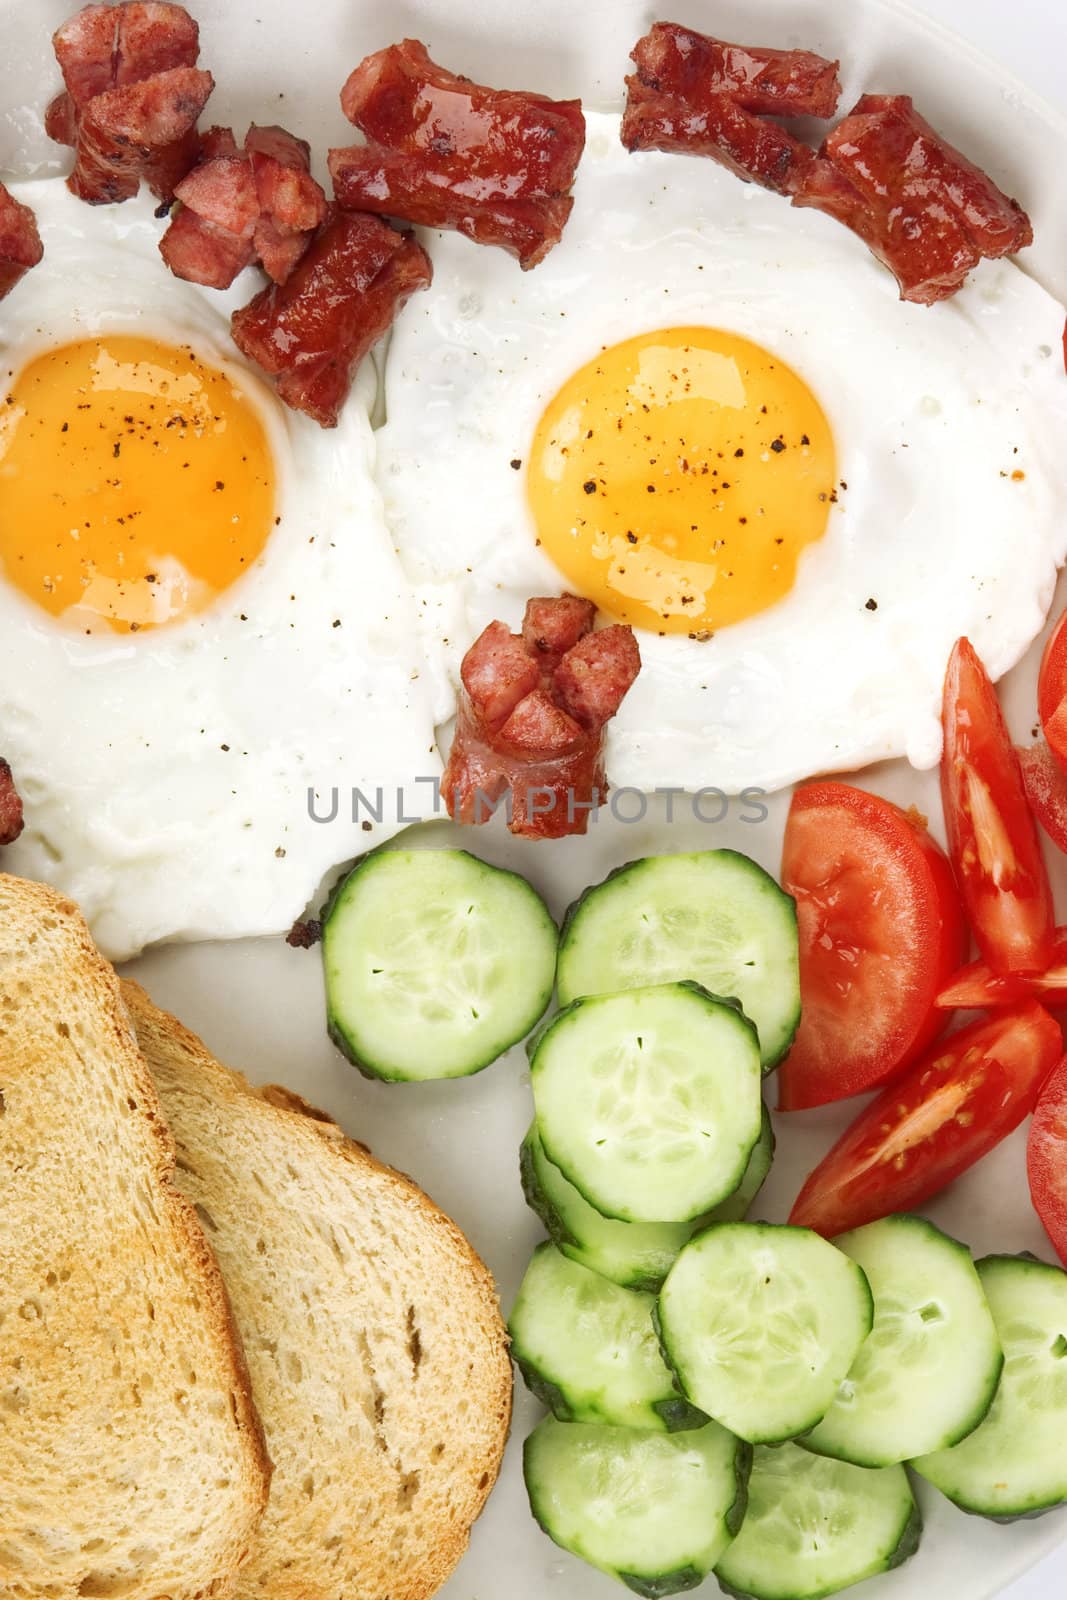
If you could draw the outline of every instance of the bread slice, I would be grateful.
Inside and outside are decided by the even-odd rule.
[[[455,1566],[498,1472],[510,1418],[511,1374],[506,1337],[491,1276],[460,1232],[409,1179],[379,1163],[326,1118],[283,1089],[254,1090],[243,1078],[216,1063],[195,1037],[128,982],[123,991],[179,1150],[179,1182],[200,1213],[223,1270],[249,1362],[254,1393],[275,1467],[270,1499],[250,1563],[238,1580],[238,1595],[263,1600],[421,1600],[435,1591]]]
[[[223,1283],[191,1204],[172,1186],[174,1152],[150,1076],[135,1043],[114,972],[99,954],[76,907],[45,887],[0,874],[0,1593],[8,1600],[181,1599],[230,1594],[235,1572],[247,1555],[268,1494],[269,1465]]]

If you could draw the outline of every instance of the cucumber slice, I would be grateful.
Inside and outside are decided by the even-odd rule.
[[[624,1222],[602,1216],[546,1157],[535,1123],[528,1132],[520,1151],[521,1178],[527,1203],[543,1223],[550,1237],[564,1255],[624,1287],[657,1292],[678,1253],[693,1234],[712,1222],[741,1220],[745,1216],[769,1173],[774,1150],[774,1135],[769,1113],[763,1108],[760,1135],[738,1189],[711,1212],[691,1223]]]
[[[738,1187],[712,1210],[698,1226],[721,1222],[739,1221],[744,1219],[762,1188],[770,1171],[775,1149],[775,1137],[770,1115],[765,1105],[761,1109],[760,1133]]]
[[[739,1186],[761,1129],[760,1055],[754,1028],[734,1004],[718,1000],[694,984],[682,983],[577,1000],[550,1022],[532,1046],[531,1076],[539,1133],[547,1156],[602,1214],[628,1221],[690,1222],[727,1198]]]
[[[765,1070],[773,1069],[787,1052],[799,1023],[800,1005],[796,904],[757,863],[737,852],[726,849],[640,859],[612,873],[603,883],[587,890],[567,914],[560,945],[558,984],[561,1006],[581,996],[689,979],[700,983],[712,993],[736,998],[758,1031]]]
[[[513,1357],[530,1389],[561,1421],[597,1423],[672,1431],[701,1427],[709,1419],[681,1397],[662,1358],[652,1318],[655,1303],[653,1295],[622,1288],[560,1254],[550,1242],[537,1248],[525,1274],[509,1322]]]
[[[976,1429],[991,1406],[1004,1361],[1000,1343],[969,1249],[920,1217],[897,1214],[837,1237],[833,1243],[864,1270],[874,1297],[874,1326],[825,1417],[801,1442],[809,1449],[865,1467],[883,1467],[955,1444]]]
[[[684,1247],[664,1282],[657,1313],[664,1354],[690,1400],[737,1435],[756,1444],[790,1439],[814,1426],[826,1412],[873,1324],[872,1296],[863,1271],[843,1253],[808,1229],[759,1223],[713,1225]]]
[[[903,1466],[870,1470],[812,1455],[792,1444],[755,1449],[745,1518],[739,1534],[717,1564],[716,1575],[725,1592],[754,1600],[820,1600],[868,1577],[900,1565],[917,1550],[922,1529],[921,1516]]]
[[[695,1431],[665,1434],[634,1429],[562,1423],[548,1417],[526,1439],[523,1458],[524,1476],[534,1518],[554,1542],[650,1600],[695,1588],[718,1562],[741,1522],[751,1450],[713,1422]]]
[[[526,880],[458,850],[416,851],[386,850],[366,856],[339,885],[324,912],[323,943],[329,1034],[365,1076],[410,1081],[462,1077],[482,1070],[533,1029],[552,997],[558,933],[545,905]]]
[[[913,1467],[963,1510],[1002,1521],[1040,1514],[1067,1499],[1067,1272],[1028,1256],[992,1256],[980,1261],[976,1267],[1004,1350],[1005,1362],[1000,1385],[985,1421],[956,1447],[926,1455],[912,1462]]]

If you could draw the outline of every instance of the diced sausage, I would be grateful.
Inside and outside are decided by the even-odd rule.
[[[786,51],[733,44],[673,23],[660,22],[637,43],[631,55],[637,70],[627,78],[627,99],[621,130],[622,143],[630,150],[665,150],[709,156],[742,178],[782,193],[792,193],[814,159],[814,152],[798,138],[768,117],[777,116],[829,117],[835,111],[839,95],[838,63],[804,50]]]
[[[850,227],[897,278],[903,299],[928,305],[954,294],[982,258],[997,258],[1016,252],[1033,242],[1030,220],[1017,201],[1006,196],[985,173],[944,140],[916,111],[910,97],[865,95],[829,135],[794,197],[794,204],[818,208]]]
[[[429,283],[432,271],[428,257],[412,237],[397,232],[376,217],[341,212],[328,217],[286,283],[267,287],[232,318],[232,333],[241,351],[275,379],[278,395],[291,407],[305,412],[327,428],[335,425],[359,363],[387,329],[409,294]]]
[[[30,208],[18,201],[0,183],[0,298],[6,296],[27,272],[43,258],[43,248],[34,214]]]
[[[368,144],[330,151],[329,164],[338,203],[348,209],[372,211],[427,226],[459,231],[476,243],[500,246],[514,255],[525,269],[537,264],[558,241],[573,205],[569,193],[584,145],[585,125],[579,101],[556,101],[535,92],[495,89],[474,83],[434,63],[420,42],[408,39],[368,56],[350,76],[340,96],[345,114],[365,135]]]
[[[21,834],[23,827],[23,811],[21,799],[15,786],[10,766],[6,760],[0,758],[0,846],[13,843]]]
[[[607,797],[603,763],[603,731],[640,670],[640,655],[630,627],[616,625],[592,633],[593,607],[576,596],[536,597],[528,601],[522,635],[513,635],[501,621],[490,623],[464,656],[456,728],[442,787],[447,808],[455,821],[471,825],[487,821],[495,805],[508,798],[510,831],[527,838],[558,838],[586,832],[590,815]]]

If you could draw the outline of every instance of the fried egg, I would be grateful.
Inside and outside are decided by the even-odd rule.
[[[0,751],[12,765],[25,802],[27,830],[4,855],[4,869],[49,881],[80,902],[105,953],[120,960],[159,940],[278,934],[302,913],[328,871],[415,817],[437,772],[430,698],[420,673],[412,601],[388,536],[372,473],[374,442],[367,414],[375,383],[370,369],[333,433],[284,410],[239,358],[228,337],[228,313],[260,286],[250,272],[225,296],[173,279],[158,256],[159,225],[146,198],[113,208],[86,208],[55,178],[16,186],[39,219],[46,258],[0,307],[0,357],[5,386],[0,421]]]
[[[439,720],[450,714],[461,653],[491,617],[517,624],[527,594],[573,590],[637,629],[644,668],[608,733],[607,776],[618,786],[773,790],[810,775],[904,755],[921,768],[938,760],[941,679],[953,640],[967,633],[996,677],[1017,661],[1041,627],[1065,553],[1067,398],[1060,345],[1065,310],[1012,262],[986,263],[954,299],[932,309],[899,303],[895,283],[849,231],[692,157],[624,152],[615,116],[594,114],[564,240],[533,273],[454,235],[433,235],[434,286],[413,305],[395,335],[386,374],[387,423],[379,438],[379,476],[399,552],[416,588]]]

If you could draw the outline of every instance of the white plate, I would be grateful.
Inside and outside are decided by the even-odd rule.
[[[368,1084],[338,1057],[324,1037],[319,960],[273,941],[169,948],[150,954],[131,969],[222,1056],[258,1080],[281,1080],[324,1108],[386,1159],[411,1173],[456,1217],[495,1271],[507,1306],[540,1229],[521,1201],[516,1150],[531,1113],[528,1085],[520,1051],[472,1081],[407,1088]],[[513,0],[509,6],[475,0],[401,0],[379,7],[365,1],[197,0],[206,61],[220,82],[210,110],[217,121],[281,120],[322,148],[348,137],[335,97],[346,72],[364,53],[406,33],[419,35],[443,61],[489,81],[519,82],[609,106],[618,100],[628,50],[654,13],[638,0]],[[1067,122],[989,62],[912,11],[883,0],[728,0],[681,0],[665,8],[671,16],[733,37],[776,45],[805,45],[844,59],[846,98],[862,88],[912,91],[925,112],[1023,201],[1034,217],[1038,239],[1027,265],[1052,292],[1067,298],[1067,189],[1061,177]],[[457,842],[530,875],[557,911],[614,865],[650,851],[732,845],[777,868],[786,798],[779,797],[762,825],[731,818],[717,826],[654,816],[630,825],[602,817],[588,839],[536,846],[517,844],[495,825],[475,836],[435,823],[419,835],[428,846]],[[451,1600],[589,1600],[621,1591],[552,1547],[530,1520],[520,1479],[519,1444],[538,1412],[519,1387],[513,1438],[502,1477],[459,1570],[442,1593]],[[1064,1513],[1005,1528],[965,1517],[923,1486],[927,1527],[920,1553],[906,1568],[864,1587],[871,1600],[986,1600],[1067,1537]],[[57,169],[61,163],[43,135],[42,113],[55,76],[47,34],[67,14],[72,0],[0,0],[6,54],[0,89],[0,165],[26,171]],[[1049,1250],[1027,1201],[1022,1140],[1017,1136],[928,1210],[979,1251]],[[803,1177],[855,1108],[779,1119],[779,1154],[758,1214],[782,1219]],[[940,815],[935,779],[896,764],[860,778],[871,788]],[[1037,653],[1033,651],[1008,684],[1009,710],[1019,737],[1032,723]],[[1067,874],[1056,867],[1067,908]]]

